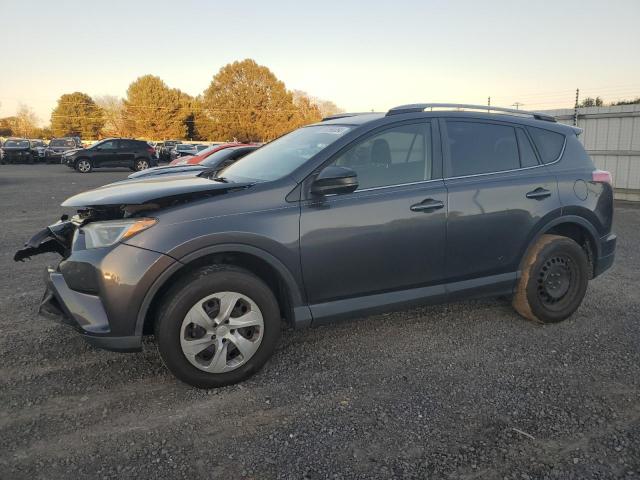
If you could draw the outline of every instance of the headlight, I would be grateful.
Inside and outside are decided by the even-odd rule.
[[[90,223],[80,229],[85,236],[85,245],[87,249],[111,246],[118,242],[125,240],[153,226],[158,220],[151,218],[140,218],[136,219],[131,219],[108,221],[103,221]]]

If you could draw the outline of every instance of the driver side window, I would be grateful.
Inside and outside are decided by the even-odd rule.
[[[115,141],[107,141],[100,145],[103,150],[115,150],[117,147],[117,142]]]
[[[375,134],[363,140],[358,141],[337,157],[333,164],[350,168],[357,173],[359,186],[357,190],[386,186],[399,185],[432,179],[432,148],[430,123],[417,123],[396,126]]]

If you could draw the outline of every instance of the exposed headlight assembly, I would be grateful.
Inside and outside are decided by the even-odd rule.
[[[135,218],[129,219],[93,222],[86,225],[81,228],[80,233],[85,234],[85,247],[88,249],[110,246],[127,239],[151,227],[157,223],[157,220],[152,218]]]

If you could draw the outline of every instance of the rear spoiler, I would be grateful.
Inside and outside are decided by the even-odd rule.
[[[583,130],[584,129],[574,126],[570,126],[570,127],[573,131],[576,136],[578,136],[582,134]]]

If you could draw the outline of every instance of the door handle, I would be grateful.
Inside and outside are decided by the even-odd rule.
[[[529,192],[526,194],[526,198],[540,200],[549,197],[552,193],[548,190],[541,187],[539,187],[534,190]]]
[[[444,202],[428,198],[419,203],[415,204],[410,207],[410,210],[416,212],[420,212],[422,211],[427,212],[443,208],[444,206]]]

